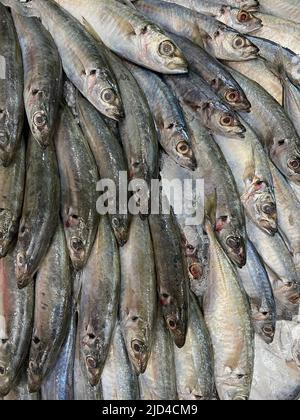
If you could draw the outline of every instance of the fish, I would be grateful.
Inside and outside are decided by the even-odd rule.
[[[252,32],[258,30],[262,27],[262,21],[251,12],[246,10],[243,6],[235,7],[225,5],[226,1],[219,2],[211,2],[208,0],[163,0],[171,3],[175,3],[179,5],[183,6],[202,14],[216,18],[217,20],[243,34],[251,33]]]
[[[24,96],[25,108],[32,135],[41,147],[47,147],[53,138],[62,90],[62,67],[60,57],[56,46],[53,39],[37,18],[29,18],[13,13],[13,18],[20,44],[22,55],[24,71]]]
[[[72,291],[69,258],[63,229],[60,223],[59,224],[48,252],[37,274],[35,292],[35,308],[34,315],[33,332],[29,354],[28,373],[28,387],[30,392],[38,392],[41,388],[42,383],[55,365],[67,334],[67,330],[70,317],[71,291]]]
[[[182,251],[181,234],[172,210],[167,214],[163,214],[164,204],[168,200],[162,193],[159,197],[160,201],[160,214],[151,214],[149,217],[149,222],[154,251],[157,279],[157,284],[160,307],[168,329],[174,341],[175,345],[180,348],[184,346],[186,334],[188,318],[188,283],[187,270],[184,257]]]
[[[61,199],[61,217],[63,222],[66,238],[71,260],[75,269],[80,270],[85,266],[91,251],[97,231],[99,217],[96,209],[97,195],[96,186],[99,179],[96,164],[86,139],[68,107],[64,105],[61,110],[58,125],[58,129],[55,139],[55,146],[57,155],[60,177],[62,194]]]
[[[206,218],[205,228],[210,240],[210,268],[208,288],[204,296],[203,308],[204,318],[211,337],[214,355],[214,369],[217,392],[221,400],[249,400],[253,375],[254,359],[254,347],[253,343],[254,335],[249,303],[245,292],[241,285],[237,272],[221,247],[217,240],[210,221]]]
[[[281,80],[283,87],[283,103],[284,109],[292,122],[297,132],[298,136],[300,136],[300,123],[299,119],[300,115],[300,107],[299,103],[300,99],[300,88],[294,85],[287,76],[282,75]]]
[[[18,287],[26,287],[33,278],[47,252],[58,223],[59,213],[59,200],[60,194],[58,168],[55,152],[53,145],[49,145],[46,149],[41,148],[31,134],[28,140],[26,156],[26,175],[24,200],[16,247],[16,255],[15,268]]]
[[[93,248],[87,264],[84,268],[81,276],[82,286],[78,324],[78,331],[80,339],[80,345],[81,357],[85,365],[87,376],[91,386],[95,386],[99,383],[102,371],[108,354],[113,333],[117,317],[120,288],[120,263],[118,247],[107,217],[102,216]]]
[[[110,118],[117,120],[123,117],[122,103],[114,76],[107,62],[105,54],[99,43],[80,25],[78,21],[57,4],[54,0],[49,0],[46,2],[42,0],[32,0],[27,3],[21,3],[16,0],[3,0],[4,4],[10,7],[18,13],[27,17],[36,17],[40,18],[43,25],[52,37],[56,45],[62,61],[63,69],[67,76],[82,94],[101,112]],[[60,27],[60,31],[56,30]]]
[[[177,391],[175,367],[173,341],[166,327],[164,319],[160,310],[158,312],[153,344],[152,350],[145,373],[139,376],[139,381],[141,396],[141,400],[177,400]]]
[[[148,220],[142,220],[138,215],[134,215],[132,220],[128,243],[120,250],[121,262],[121,292],[119,316],[121,328],[129,358],[133,365],[137,374],[145,373],[150,355],[152,346],[157,309],[156,280],[154,256]]]
[[[232,172],[238,188],[240,199],[249,218],[261,229],[269,235],[274,235],[278,229],[278,223],[276,201],[272,176],[269,165],[269,160],[259,140],[251,128],[244,123],[247,129],[244,142],[234,139],[231,140],[227,138],[215,135],[214,138],[221,150]]]
[[[183,167],[194,170],[196,166],[196,162],[187,131],[186,125],[178,102],[172,91],[162,80],[159,76],[154,73],[128,63],[128,67],[131,72],[139,84],[147,99],[151,111],[153,115],[156,127],[159,134],[158,136],[159,142],[164,151],[172,157],[174,161]]]
[[[20,290],[17,286],[14,267],[14,252],[10,252],[6,257],[0,259],[0,396],[4,397],[13,389],[26,360],[30,344],[33,322],[34,298],[34,290],[32,282],[27,288]]]
[[[270,14],[274,16],[278,16],[283,18],[287,20],[290,20],[297,23],[300,23],[300,9],[298,0],[286,0],[283,2],[279,0],[259,0],[260,6],[260,11],[263,13]]]
[[[240,138],[244,138],[245,128],[240,121],[237,115],[224,103],[221,100],[205,81],[199,76],[191,71],[188,75],[180,78],[171,76],[165,76],[165,79],[170,88],[172,89],[180,103],[181,107],[188,106],[206,128],[210,130],[214,133],[222,134],[228,136]]]
[[[92,0],[88,2],[81,0],[56,0],[57,3],[68,11],[82,23],[84,27],[103,42],[107,48],[128,60],[157,72],[169,74],[181,74],[187,72],[187,65],[186,60],[182,52],[164,32],[161,28],[136,9],[112,0]]]
[[[292,182],[298,184],[300,183],[300,140],[292,123],[283,109],[260,85],[239,73],[231,69],[230,72],[234,76],[245,92],[252,105],[251,112],[240,114],[243,119],[251,126],[256,134],[260,139],[272,161],[281,172]]]
[[[3,398],[3,400],[8,401],[27,401],[42,400],[41,395],[39,392],[35,393],[30,393],[28,388],[28,384],[26,372],[26,369],[23,369],[18,380],[17,379],[17,383],[15,386],[6,397]]]
[[[157,0],[135,0],[134,5],[140,11],[160,25],[166,30],[188,39],[202,47],[209,53],[218,59],[231,60],[250,60],[256,57],[258,53],[258,48],[251,43],[247,38],[213,18],[196,12],[180,5]]]
[[[259,335],[267,344],[271,344],[274,338],[276,326],[276,304],[271,284],[266,270],[255,248],[249,239],[247,242],[247,262],[246,266],[239,270],[237,274],[241,277],[242,284],[249,298],[251,308],[251,312],[255,333]]]
[[[236,81],[220,62],[213,57],[200,47],[185,39],[177,36],[173,34],[172,37],[181,48],[186,51],[190,69],[203,78],[223,101],[226,104],[236,111],[250,111],[251,105],[243,91]],[[252,63],[252,61],[242,62],[240,63]]]
[[[0,161],[5,166],[9,166],[18,147],[21,141],[23,127],[24,117],[23,86],[24,87],[22,59],[20,48],[17,35],[11,15],[7,9],[0,2],[0,24],[1,28],[0,43]]]
[[[213,400],[214,385],[213,350],[207,327],[205,324],[203,316],[195,297],[191,294],[190,299],[189,324],[185,346],[182,349],[174,348],[177,387],[179,400]]]
[[[79,117],[79,121],[85,137],[88,142],[95,159],[101,179],[110,180],[113,182],[117,191],[116,199],[109,200],[108,207],[112,209],[109,213],[109,219],[117,240],[120,246],[124,245],[128,239],[130,220],[128,214],[122,214],[118,205],[120,201],[120,179],[121,173],[127,175],[127,163],[125,159],[124,153],[118,139],[109,128],[97,110],[82,96],[78,95],[76,102]]]
[[[134,369],[128,357],[127,352],[119,323],[117,321],[109,353],[102,373],[101,380],[103,391],[103,400],[139,400],[140,396],[138,379]]]
[[[0,257],[4,257],[11,249],[18,233],[20,218],[21,218],[24,195],[25,175],[25,143],[23,138],[16,151],[12,161],[9,167],[0,166],[0,209]]]

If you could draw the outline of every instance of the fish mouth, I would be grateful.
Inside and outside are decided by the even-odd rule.
[[[269,220],[261,220],[259,223],[259,225],[263,231],[269,235],[270,236],[276,236],[274,235],[278,232],[278,228],[277,223]]]
[[[236,110],[242,112],[250,113],[251,111],[251,105],[249,101],[247,100],[246,100],[239,102],[235,102],[231,104],[230,105]]]
[[[298,305],[300,302],[300,294],[298,293],[297,293],[293,295],[288,298],[288,301],[294,305]]]
[[[247,401],[248,399],[249,398],[243,395],[238,395],[232,398],[234,399],[231,400],[236,401]]]
[[[257,57],[259,53],[259,49],[258,47],[254,45],[249,45],[251,46],[244,47],[243,53],[243,57],[246,59],[253,59],[257,58]]]
[[[179,59],[179,58],[176,60],[174,60],[170,62],[167,66],[167,67],[170,72],[170,74],[184,74],[188,73],[188,62],[184,59]]]
[[[119,109],[115,108],[117,109],[111,109],[106,111],[106,116],[111,119],[117,122],[118,122],[124,118],[125,118],[125,111],[123,109]]]
[[[138,374],[143,374],[146,370],[148,362],[149,354],[148,349],[144,341],[139,339],[135,339],[131,341],[131,346],[133,361],[134,366]]]

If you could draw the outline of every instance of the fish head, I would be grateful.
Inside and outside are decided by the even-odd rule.
[[[52,133],[50,131],[50,116],[49,101],[44,91],[36,88],[31,88],[27,100],[27,107],[30,111],[29,112],[28,119],[31,131],[35,139],[40,145],[40,146],[45,148],[48,147],[50,142]]]
[[[252,375],[245,370],[241,367],[231,368],[233,367],[226,366],[222,375],[216,377],[216,384],[219,396],[221,400],[235,400],[233,401],[242,400],[248,400],[250,392],[252,380]]]
[[[18,231],[18,222],[12,213],[9,209],[0,209],[0,257],[4,257],[8,251],[12,241],[15,237]]]
[[[256,305],[255,303],[251,303],[251,310],[254,328],[255,332],[268,344],[271,344],[274,340],[276,324],[276,315],[274,310],[267,305],[261,304],[263,305]]]
[[[104,345],[101,339],[97,333],[97,329],[93,327],[93,322],[87,322],[84,332],[81,337],[81,350],[83,358],[86,368],[88,379],[92,387],[93,386],[97,386],[100,380],[101,375],[105,361],[102,355],[106,353],[104,350]]]
[[[69,213],[64,221],[65,232],[67,241],[67,245],[69,250],[71,260],[75,270],[79,270],[83,268],[86,262],[87,256],[86,250],[87,248],[87,244],[88,230],[82,218],[75,214],[76,212],[69,211]]]
[[[226,137],[236,138],[243,139],[246,129],[241,123],[237,115],[228,108],[218,104],[208,103],[205,109],[205,118],[207,122],[207,127],[211,129],[212,131],[220,134]]]
[[[183,167],[191,170],[195,170],[197,166],[196,158],[195,157],[187,131],[183,126],[179,124],[172,120],[166,120],[163,125],[162,130],[167,143],[172,145],[172,149],[174,153],[174,157],[176,161],[179,165]]]
[[[232,262],[240,268],[242,268],[246,263],[246,245],[244,236],[241,229],[236,221],[237,220],[233,215],[225,214],[218,216],[215,226],[215,230],[218,237],[226,253]]]
[[[257,30],[261,29],[263,25],[261,20],[245,9],[239,9],[233,8],[229,6],[221,6],[221,13],[218,17],[218,20],[242,34],[247,34]]]
[[[129,230],[130,220],[128,216],[129,215],[123,215],[117,214],[119,215],[115,215],[111,216],[111,225],[113,229],[115,236],[120,247],[122,247],[127,243],[129,235]]]
[[[284,175],[293,182],[299,185],[300,183],[300,150],[294,145],[300,142],[298,137],[292,138],[278,138],[274,137],[273,142],[270,149],[270,156],[273,162]]]
[[[29,361],[27,373],[28,375],[28,388],[30,393],[34,393],[39,391],[41,387],[44,375],[43,368],[43,362],[47,355],[42,341],[37,331],[33,331],[33,334],[31,343]]]
[[[251,108],[251,105],[243,91],[240,89],[238,90],[235,86],[229,87],[227,85],[223,85],[221,89],[219,89],[219,95],[223,98],[225,102],[229,105],[236,111],[245,112],[249,112]]]
[[[257,11],[259,10],[259,0],[228,0],[231,2],[227,4],[229,4],[233,7],[244,10]]]

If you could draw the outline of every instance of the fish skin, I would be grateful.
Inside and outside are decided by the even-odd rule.
[[[183,109],[191,137],[198,164],[197,177],[201,179],[204,178],[204,183],[206,202],[210,200],[216,193],[217,197],[216,209],[215,226],[216,234],[229,258],[239,267],[245,266],[246,260],[246,251],[245,247],[246,237],[244,212],[238,194],[236,183],[221,151],[214,141],[212,137],[207,131],[188,109],[185,106]]]
[[[206,222],[205,227],[210,240],[210,270],[208,288],[204,298],[203,308],[205,321],[207,325],[211,338],[214,352],[215,373],[216,387],[221,400],[245,400],[249,399],[253,374],[254,356],[254,348],[253,343],[254,335],[252,325],[249,303],[244,289],[241,287],[237,272],[228,259],[217,240],[209,222]]]
[[[233,7],[246,10],[252,11],[256,11],[260,6],[260,0],[212,0],[215,2],[213,3],[224,4]]]
[[[191,71],[190,71],[189,75],[180,77],[166,76],[164,78],[168,85],[173,91],[182,107],[188,106],[206,128],[212,131],[212,132],[232,137],[243,138],[245,130],[245,128],[241,123],[237,115],[224,103],[221,100],[205,81],[199,76]]]
[[[86,372],[91,386],[95,386],[99,383],[102,371],[109,351],[111,340],[117,317],[120,287],[120,263],[118,247],[107,216],[102,216],[93,248],[87,264],[83,270],[81,279],[82,286],[78,325],[78,329],[80,338],[80,346],[81,356],[86,368]]]
[[[187,269],[182,249],[180,231],[172,210],[169,214],[160,214],[156,215],[152,214],[149,217],[149,222],[154,251],[157,279],[157,284],[160,306],[167,327],[173,339],[176,346],[180,348],[184,346],[187,328],[189,299]],[[166,197],[162,196],[160,200],[166,200]]]
[[[158,72],[170,74],[178,74],[187,72],[187,66],[186,61],[182,53],[178,48],[157,25],[142,14],[136,9],[112,0],[92,0],[88,2],[80,0],[56,0],[56,2],[66,9],[84,25],[88,31],[100,38],[107,48],[130,61]],[[162,54],[161,49],[164,45],[172,46],[172,50],[167,53]]]
[[[79,270],[83,268],[87,261],[92,248],[97,230],[99,217],[96,210],[97,195],[96,186],[99,179],[96,164],[88,144],[70,110],[65,104],[60,113],[57,133],[55,137],[55,143],[61,182],[62,195],[61,202],[61,216],[64,226],[67,244],[72,262],[75,269]]]
[[[138,379],[133,367],[128,357],[127,352],[119,323],[117,322],[110,349],[101,378],[103,391],[103,400],[139,400],[140,398]]]
[[[49,249],[37,274],[35,294],[35,308],[32,340],[29,354],[28,381],[28,387],[30,392],[38,392],[44,380],[56,363],[67,333],[68,324],[70,319],[71,289],[71,277],[69,263],[69,258],[66,245],[63,227],[59,224]]]
[[[213,399],[214,385],[213,354],[212,346],[207,327],[205,324],[204,319],[195,297],[191,293],[190,298],[190,309],[189,322],[186,343],[182,349],[174,348],[177,386],[179,400],[209,400]]]
[[[202,14],[216,18],[217,20],[243,34],[246,34],[257,30],[261,28],[262,26],[260,19],[256,17],[253,13],[249,12],[244,8],[239,6],[239,8],[226,5],[224,0],[220,3],[216,2],[211,2],[208,0],[163,0],[171,3],[175,3],[179,5],[183,6]]]
[[[13,12],[13,17],[22,53],[24,72],[24,96],[25,108],[32,135],[41,147],[47,147],[52,140],[55,128],[60,100],[62,91],[62,69],[61,60],[57,49],[52,37],[44,28],[37,18],[28,18],[17,14]]]
[[[291,82],[287,76],[282,76],[281,79],[283,86],[283,105],[286,112],[293,124],[297,133],[299,137],[300,135],[300,96],[300,88],[296,86]]]
[[[245,92],[252,105],[251,112],[239,114],[253,129],[265,148],[273,162],[282,173],[293,183],[300,184],[300,140],[292,123],[283,109],[260,85],[230,68],[230,73],[234,76]]]
[[[21,52],[17,36],[12,18],[8,10],[0,3],[0,23],[1,27],[0,44],[0,71],[1,75],[0,80],[0,160],[4,166],[8,166],[12,160],[16,150],[21,140],[24,118],[23,87],[23,73]]]
[[[28,384],[26,372],[26,368],[20,375],[20,379],[19,377],[18,382],[6,397],[3,398],[3,400],[8,401],[23,401],[42,400],[41,395],[39,392],[35,393],[30,393],[28,388]]]
[[[133,4],[142,12],[159,24],[166,30],[188,39],[202,47],[212,55],[219,59],[230,60],[249,60],[255,58],[258,53],[258,48],[254,45],[242,35],[213,18],[196,12],[180,5],[157,0],[138,0]]]
[[[0,318],[1,322],[0,337],[0,396],[6,396],[13,388],[26,359],[29,348],[32,331],[34,303],[34,291],[33,284],[22,290],[18,289],[14,269],[14,253],[10,253],[5,257],[0,259]]]
[[[276,306],[272,288],[267,272],[253,244],[248,239],[247,244],[247,265],[237,272],[238,273],[242,281],[243,286],[249,298],[251,309],[252,319],[255,332],[268,344],[272,343],[274,338],[276,325]]]
[[[186,51],[190,69],[194,72],[201,76],[220,97],[222,100],[234,110],[239,111],[250,111],[251,106],[242,89],[231,75],[220,62],[213,57],[200,47],[185,39],[177,36],[173,34],[174,35],[170,35],[181,48]],[[252,59],[251,61],[244,63],[252,63]]]
[[[93,106],[79,94],[76,101],[77,108],[79,115],[79,121],[86,139],[88,142],[95,159],[101,179],[108,179],[113,181],[117,191],[117,201],[111,201],[112,208],[116,208],[117,212],[109,215],[110,222],[115,234],[117,240],[120,246],[124,245],[128,239],[130,220],[128,214],[122,215],[118,210],[118,206],[120,194],[119,188],[120,172],[127,173],[127,165],[123,151],[118,139],[106,124],[102,117]]]
[[[177,392],[175,366],[173,341],[165,324],[165,322],[160,310],[159,309],[158,314],[152,350],[145,373],[139,376],[139,381],[141,396],[141,400],[177,400]]]
[[[58,222],[59,214],[59,198],[60,194],[58,170],[56,157],[54,148],[51,144],[46,150],[41,148],[30,134],[28,142],[26,156],[26,176],[24,201],[16,248],[16,262],[15,260],[17,282],[20,288],[27,286],[38,269],[42,261],[48,250]]]
[[[24,195],[25,173],[25,143],[23,138],[16,151],[10,166],[6,168],[0,165],[0,207],[2,210],[0,213],[0,257],[4,257],[10,249],[16,236],[17,236],[22,209]]]
[[[183,116],[177,99],[167,85],[154,73],[143,69],[132,64],[126,63],[129,69],[139,84],[146,97],[151,111],[153,115],[157,130],[159,134],[158,136],[160,144],[167,154],[171,156],[178,164],[189,169],[194,170],[196,166],[195,158],[193,152]]]
[[[121,260],[121,289],[120,312],[120,323],[128,354],[137,374],[144,373],[151,353],[156,315],[157,298],[156,291],[156,282],[154,256],[149,226],[147,220],[141,220],[139,216],[134,216],[131,225],[129,239],[126,245],[120,250]]]
[[[278,229],[278,223],[275,194],[272,176],[269,166],[270,162],[264,151],[263,147],[252,129],[244,123],[247,129],[245,136],[245,141],[241,142],[237,140],[223,137],[215,135],[214,138],[221,150],[231,170],[236,181],[241,201],[248,216],[256,225],[269,235],[274,235]]]
[[[286,0],[283,2],[280,0],[259,0],[260,6],[260,12],[268,14],[281,17],[287,20],[293,21],[300,24],[300,9],[298,0]]]

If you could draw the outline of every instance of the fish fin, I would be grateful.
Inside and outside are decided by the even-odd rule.
[[[37,7],[35,5],[35,1],[33,0],[28,1],[16,0],[0,0],[1,3],[5,6],[9,7],[13,10],[18,14],[27,17],[36,17],[40,18],[40,14]]]

